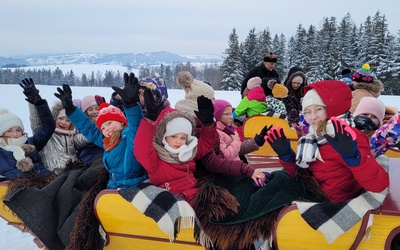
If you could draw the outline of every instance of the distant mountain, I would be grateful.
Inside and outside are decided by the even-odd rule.
[[[221,63],[223,60],[221,56],[215,55],[189,55],[191,56],[180,55],[164,51],[159,52],[139,53],[125,53],[113,54],[91,53],[78,53],[56,54],[38,54],[27,56],[21,56],[14,58],[10,58],[0,57],[0,67],[10,67],[10,65],[15,67],[22,66],[41,66],[59,64],[109,64],[135,67],[143,65],[154,65],[178,63],[184,63],[188,62],[195,63]]]

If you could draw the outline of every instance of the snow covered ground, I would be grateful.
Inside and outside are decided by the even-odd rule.
[[[26,132],[31,136],[31,132],[29,120],[28,105],[22,92],[22,88],[18,85],[0,85],[0,106],[9,109],[9,111],[17,115],[22,119]],[[33,242],[33,238],[30,234],[21,232],[13,227],[7,225],[4,219],[0,218],[0,236],[1,244],[0,249],[24,250],[37,249],[36,245]],[[109,88],[77,87],[72,87],[73,98],[82,98],[87,95],[92,95],[96,94],[104,96],[108,102],[113,90]],[[240,101],[240,91],[216,91],[215,96],[218,99],[223,99],[229,101],[233,106],[237,106]],[[56,88],[55,86],[50,86],[38,85],[37,87],[40,91],[42,98],[47,99],[50,105],[51,106],[57,99],[54,95]],[[179,89],[180,90],[168,90],[169,98],[172,106],[174,106],[176,102],[184,98],[184,91]],[[400,101],[399,96],[381,96],[380,98],[386,105],[396,107],[400,110]]]

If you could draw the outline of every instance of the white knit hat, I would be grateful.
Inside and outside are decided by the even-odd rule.
[[[177,117],[168,122],[166,126],[166,131],[162,140],[165,148],[169,151],[173,153],[178,153],[178,157],[181,162],[186,162],[194,157],[193,152],[194,149],[197,145],[198,141],[196,137],[192,135],[192,127],[193,129],[192,123],[188,120],[182,117]],[[178,133],[184,133],[188,135],[186,145],[182,145],[179,149],[174,149],[166,142],[165,137],[176,134]]]
[[[166,126],[166,131],[164,135],[164,137],[172,135],[179,133],[184,133],[191,137],[192,133],[192,125],[190,121],[182,117],[177,117],[168,122]]]
[[[310,89],[304,96],[302,102],[302,106],[303,112],[308,106],[313,105],[320,105],[326,107],[326,105],[321,98],[318,93],[315,89]]]
[[[182,111],[195,117],[194,110],[198,111],[197,101],[197,97],[203,95],[208,98],[212,100],[214,99],[214,89],[208,84],[202,81],[194,79],[191,73],[187,71],[182,71],[178,73],[176,78],[177,84],[183,88],[185,92],[185,99],[178,101],[175,105],[175,109]]]
[[[24,132],[24,127],[22,121],[19,117],[14,114],[10,113],[7,109],[3,108],[0,108],[0,135],[1,137],[4,133],[4,132],[13,127],[16,126],[20,127]]]

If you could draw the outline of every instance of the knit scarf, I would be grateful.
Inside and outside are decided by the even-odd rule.
[[[235,127],[232,125],[229,126],[224,123],[220,121],[217,121],[217,123],[219,123],[223,125],[224,127],[225,128],[220,131],[222,131],[228,135],[234,135],[235,133]]]
[[[296,158],[296,163],[299,167],[304,168],[309,168],[309,163],[318,160],[324,162],[318,148],[320,145],[324,145],[327,141],[323,136],[319,136],[314,129],[310,126],[308,135],[303,136],[299,139],[298,144]],[[349,111],[343,114],[336,117],[344,121],[352,127],[356,127],[355,126],[352,115]],[[331,120],[328,120],[326,127],[327,135],[334,137],[335,133]]]
[[[188,141],[186,145],[182,145],[179,149],[175,149],[169,146],[164,137],[162,140],[163,145],[158,145],[153,139],[153,144],[158,156],[159,156],[161,160],[171,163],[176,164],[181,164],[182,162],[186,162],[192,160],[195,156],[197,152],[197,146],[198,140],[196,137],[192,136],[188,136]]]
[[[111,141],[111,137],[106,137],[103,139],[103,143],[104,149],[108,152],[109,152],[117,146],[122,139],[121,137],[117,138],[119,139],[113,143]]]
[[[0,138],[0,148],[2,148],[7,151],[13,152],[13,154],[14,158],[18,161],[24,159],[25,157],[25,152],[21,146],[26,142],[28,138],[26,136],[22,136],[16,139],[10,138],[6,139]]]

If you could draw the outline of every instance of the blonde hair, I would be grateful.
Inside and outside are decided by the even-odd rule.
[[[111,135],[110,142],[111,144],[118,143],[121,137],[121,134],[123,130],[127,125],[127,124],[121,122],[123,127],[122,129],[114,131],[115,132]]]

